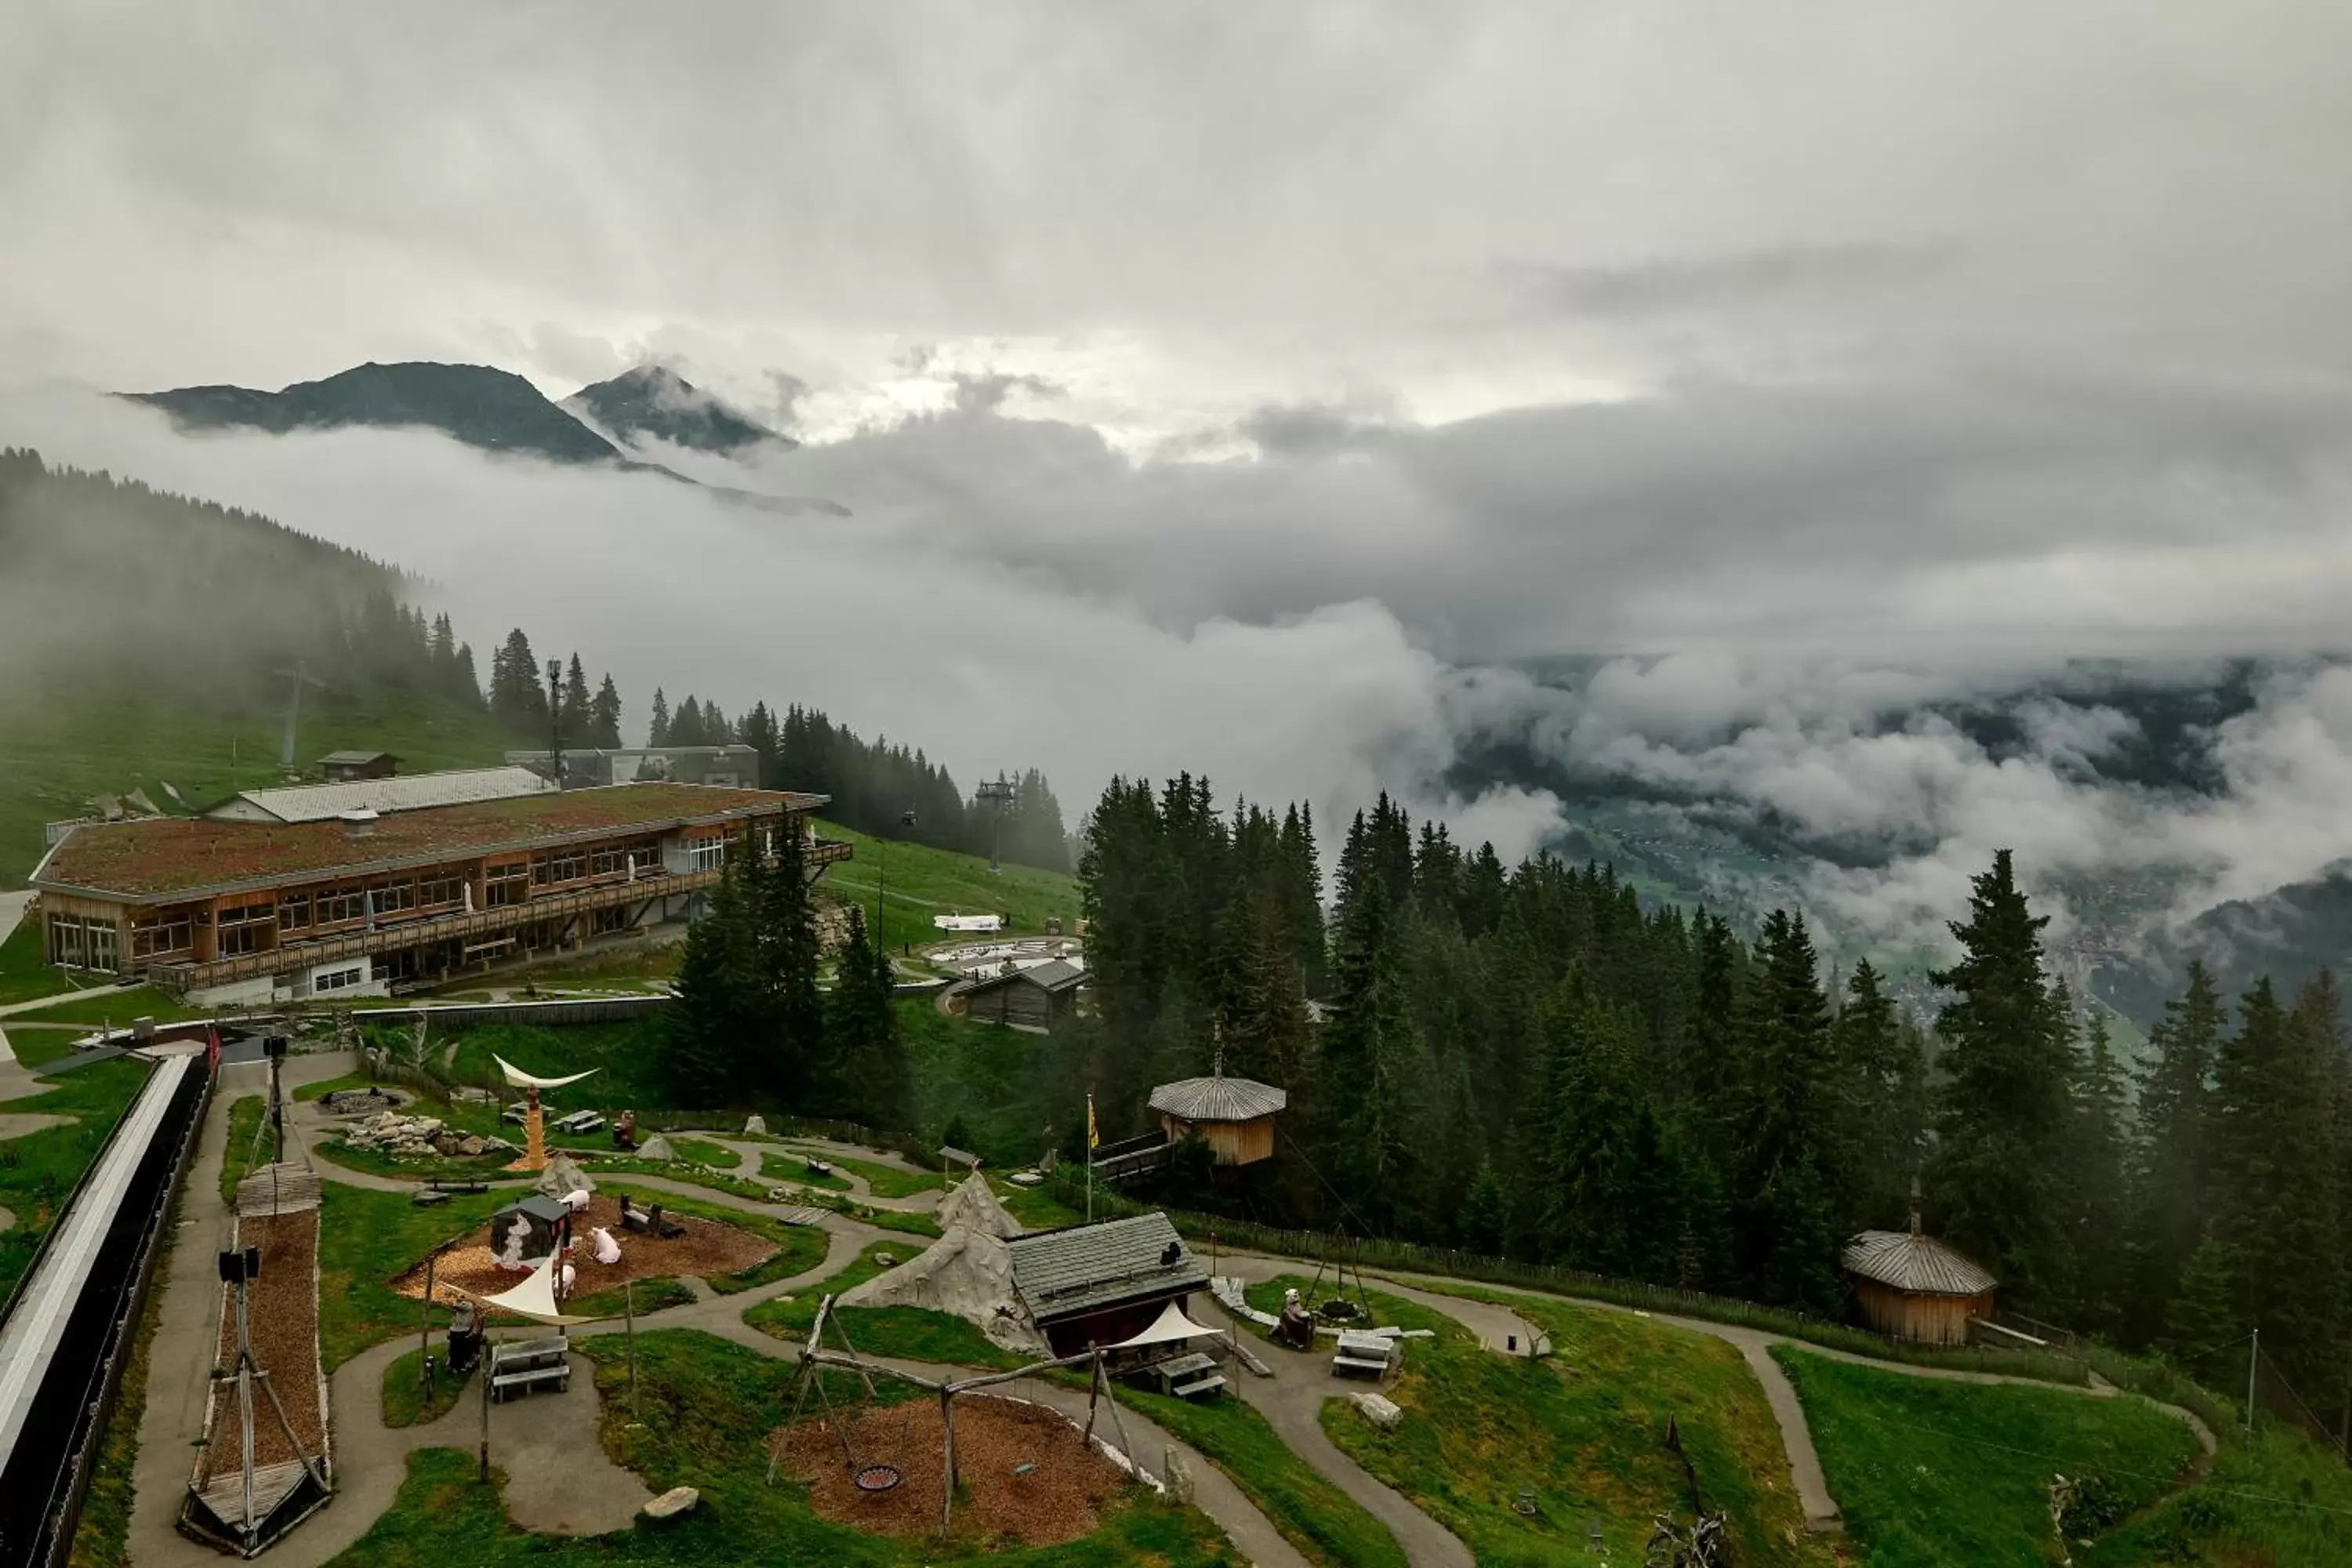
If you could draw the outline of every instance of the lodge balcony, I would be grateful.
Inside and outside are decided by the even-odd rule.
[[[206,961],[148,964],[143,974],[148,983],[175,996],[345,960],[450,943],[486,952],[509,945],[499,939],[519,929],[552,921],[577,924],[598,911],[640,905],[629,924],[637,924],[646,908],[715,887],[722,873],[715,868],[676,874],[641,875],[633,879],[541,893],[518,903],[493,908],[379,921],[373,927],[299,941],[251,953]],[[852,858],[853,846],[843,841],[818,839],[804,846],[803,861],[813,879],[829,865]]]

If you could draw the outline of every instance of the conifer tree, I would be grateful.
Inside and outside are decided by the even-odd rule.
[[[1843,1099],[1841,1140],[1851,1178],[1842,1208],[1843,1230],[1895,1227],[1905,1213],[1909,1187],[1924,1159],[1924,1065],[1917,1033],[1905,1026],[1875,968],[1864,957],[1847,982],[1844,1001],[1832,1027],[1834,1068]]]
[[[2073,1254],[2065,1232],[2066,1138],[2073,1125],[2068,1043],[2043,973],[2039,935],[2048,918],[2033,916],[2015,879],[2011,852],[2002,850],[1990,871],[1975,878],[1968,921],[1949,922],[1964,951],[1958,963],[1930,977],[1957,994],[1937,1016],[1945,1083],[1937,1119],[1939,1143],[1927,1196],[1948,1240],[2001,1277],[2010,1298],[2024,1307],[2063,1305],[2070,1299]]]
[[[652,698],[647,746],[657,749],[669,745],[671,719],[668,705],[663,690],[657,687]]]
[[[1328,1099],[1328,1167],[1350,1209],[1373,1234],[1406,1234],[1419,1222],[1420,1153],[1415,1113],[1426,1084],[1404,994],[1394,917],[1384,878],[1369,877],[1340,934],[1340,950],[1335,968],[1334,1017],[1325,1027],[1322,1042],[1322,1086]]]
[[[2074,1091],[2075,1115],[2073,1242],[2078,1267],[2074,1323],[2084,1330],[2112,1335],[2121,1320],[2129,1278],[2125,1244],[2128,1215],[2129,1109],[2122,1068],[2114,1051],[2105,1014],[2094,1011],[2083,1030]]]
[[[609,671],[603,678],[602,682],[591,704],[588,744],[597,749],[611,751],[620,749],[623,743],[621,735],[622,700]]]
[[[1481,1256],[1500,1256],[1503,1245],[1506,1199],[1504,1186],[1491,1161],[1483,1159],[1460,1207],[1456,1224],[1456,1243],[1464,1251]]]
[[[835,985],[824,1003],[827,1027],[831,1036],[830,1055],[841,1077],[843,1110],[871,1125],[891,1131],[910,1128],[913,1115],[911,1078],[905,1045],[892,1001],[895,975],[886,948],[869,937],[861,906],[850,905],[847,940],[836,955]]]
[[[708,910],[688,927],[676,984],[677,998],[664,1016],[661,1048],[664,1074],[688,1102],[718,1108],[744,1105],[763,1084],[752,1069],[751,1048],[763,1031],[751,1003],[754,986],[749,912],[746,906],[740,862],[728,866],[709,896]]]
[[[2209,1216],[2212,1077],[2225,1025],[2220,995],[2203,964],[2191,963],[2183,995],[2166,1004],[2163,1018],[2152,1026],[2138,1085],[2137,1134],[2133,1152],[2133,1213],[2128,1245],[2132,1280],[2123,1329],[2127,1343],[2152,1343],[2166,1332],[2167,1307],[2180,1288],[2182,1275],[2201,1237]]]
[[[576,651],[571,656],[562,691],[559,724],[566,744],[585,747],[593,744],[593,722],[590,693],[580,657]]]
[[[2248,1331],[2239,1303],[2242,1295],[2229,1249],[2209,1228],[2189,1258],[2182,1274],[2179,1292],[2170,1303],[2163,1343],[2168,1353],[2201,1380],[2230,1387],[2234,1361],[2243,1357]]]

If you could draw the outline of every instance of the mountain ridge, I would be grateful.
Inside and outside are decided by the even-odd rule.
[[[643,437],[688,449],[730,456],[770,442],[789,450],[799,443],[748,417],[712,393],[698,387],[667,366],[645,363],[607,380],[588,384],[560,402],[560,406],[624,447]]]

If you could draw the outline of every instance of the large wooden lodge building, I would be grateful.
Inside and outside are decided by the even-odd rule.
[[[852,853],[848,844],[810,838],[806,820],[827,796],[668,782],[553,791],[381,813],[362,809],[322,819],[251,822],[176,817],[72,825],[29,879],[38,893],[48,962],[142,979],[199,1003],[263,1003],[340,993],[380,994],[531,952],[575,947],[590,938],[689,916],[750,830],[770,845],[780,823],[801,834],[812,876]]]

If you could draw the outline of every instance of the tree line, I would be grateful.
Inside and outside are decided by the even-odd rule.
[[[1223,1068],[1288,1089],[1278,1158],[1243,1184],[1178,1194],[1188,1205],[1238,1206],[1265,1220],[1434,1243],[1843,1315],[1840,1249],[1856,1231],[1906,1228],[1917,1180],[1927,1229],[1995,1272],[2005,1307],[2176,1358],[2219,1378],[2258,1326],[2263,1349],[2305,1397],[2332,1410],[2346,1397],[2352,1217],[2352,1073],[2335,984],[2324,974],[2288,1002],[2262,982],[2230,1006],[2196,969],[2134,1068],[2116,1050],[2106,1015],[2053,974],[2008,852],[1975,879],[1932,1020],[1910,1017],[1867,961],[1830,980],[1801,912],[1777,910],[1747,933],[1706,910],[1647,907],[1610,868],[1538,855],[1507,870],[1488,844],[1470,851],[1385,798],[1349,823],[1326,906],[1307,810],[1214,805],[1207,782],[1183,775],[1160,786],[1115,779],[1086,823],[1080,865],[1094,1006],[1044,1047],[1065,1104],[1093,1088],[1106,1138],[1143,1129],[1151,1085]]]

